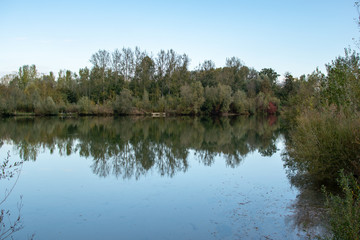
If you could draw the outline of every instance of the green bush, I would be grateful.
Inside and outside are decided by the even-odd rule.
[[[90,99],[88,97],[84,96],[85,97],[81,97],[78,102],[80,114],[92,114],[94,110],[93,111],[94,106],[92,105],[94,105]]]
[[[350,117],[342,111],[337,111],[327,107],[320,112],[313,110],[306,111],[297,118],[297,127],[290,133],[291,140],[287,147],[289,161],[293,161],[293,165],[295,165],[299,171],[303,171],[312,175],[316,181],[327,181],[334,182],[338,175],[339,169],[344,169],[345,172],[360,176],[360,143],[359,139],[360,133],[360,121],[359,114],[353,112]]]
[[[113,109],[115,113],[120,114],[129,114],[131,111],[133,107],[133,98],[130,90],[127,89],[123,89],[120,94],[121,95],[117,95],[115,100],[113,104]]]
[[[194,82],[193,84],[189,85],[182,86],[180,90],[181,94],[180,101],[180,103],[177,110],[183,114],[196,114],[200,112],[200,108],[204,102],[205,101],[204,96],[204,90],[200,82]]]
[[[40,115],[54,115],[58,114],[58,108],[52,98],[53,97],[48,96],[44,101],[39,101],[34,104],[35,106],[34,110],[35,114]]]
[[[326,205],[328,213],[329,227],[330,239],[342,239],[356,240],[360,239],[360,186],[356,181],[354,177],[345,175],[343,171],[341,171],[339,181],[339,185],[342,191],[342,195],[335,195],[326,192],[325,187],[323,190],[326,195]]]
[[[232,105],[231,103],[231,108],[233,112],[241,114],[247,114],[248,112],[248,110],[246,106],[248,106],[248,102],[247,97],[245,92],[241,90],[237,90],[234,94],[232,98],[233,100]]]

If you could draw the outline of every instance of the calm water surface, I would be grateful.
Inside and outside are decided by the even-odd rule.
[[[22,195],[21,215],[24,227],[14,235],[14,239],[25,239],[35,232],[36,239],[302,239],[307,236],[303,230],[303,212],[299,190],[291,185],[281,157],[285,142],[277,119],[233,118],[162,118],[119,118],[86,118],[68,119],[50,118],[22,119],[0,119],[0,155],[3,160],[9,151],[12,160],[24,160],[18,180],[8,199],[0,207],[11,212],[13,217],[17,217],[17,206]],[[16,181],[16,176],[9,180],[1,180],[0,193],[5,193]]]

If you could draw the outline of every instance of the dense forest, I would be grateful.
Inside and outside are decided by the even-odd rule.
[[[239,58],[234,57],[226,59],[225,67],[216,68],[214,62],[208,60],[201,64],[195,70],[189,71],[189,65],[190,59],[186,54],[180,55],[173,50],[161,51],[154,57],[137,47],[133,50],[129,48],[117,49],[111,53],[105,50],[100,50],[91,56],[92,69],[83,68],[77,73],[62,69],[57,76],[53,73],[45,74],[39,74],[35,65],[20,67],[18,73],[7,75],[1,78],[0,89],[0,113],[6,115],[29,113],[37,115],[51,115],[67,113],[78,113],[84,115],[143,114],[154,112],[165,112],[169,114],[195,115],[202,114],[210,115],[239,114],[277,114],[282,104],[287,102],[288,97],[300,80],[305,82],[305,77],[296,80],[289,72],[285,76],[285,83],[278,83],[279,74],[270,68],[264,68],[259,72],[252,68],[245,66]]]

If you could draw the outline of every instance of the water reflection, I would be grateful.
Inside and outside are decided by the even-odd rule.
[[[146,204],[136,203],[149,211],[148,217],[171,212],[171,216],[178,214],[177,209],[189,214],[183,219],[186,223],[194,210],[203,207],[201,213],[217,211],[214,222],[223,224],[216,230],[222,240],[227,233],[238,231],[240,237],[267,238],[268,234],[273,234],[275,239],[301,239],[307,232],[311,238],[322,231],[322,197],[317,188],[297,170],[295,165],[285,160],[290,184],[299,191],[296,197],[290,191],[278,154],[278,147],[288,140],[276,118],[250,118],[246,117],[228,118],[131,118],[127,117],[111,118],[9,118],[0,120],[0,147],[10,145],[15,149],[15,155],[25,161],[34,161],[41,162],[41,152],[48,151],[55,156],[77,155],[89,159],[91,171],[99,177],[115,176],[117,178],[141,180],[127,183],[142,183],[131,186],[142,189],[135,192],[144,194],[142,198],[136,195],[132,198],[133,192],[121,188],[121,197],[110,200],[117,191],[112,191],[107,200],[97,202],[96,206],[114,202],[112,211],[128,212],[131,217],[139,212],[128,209],[127,196],[130,202],[142,199]],[[197,189],[192,192],[187,183],[176,182],[171,187],[153,184],[149,187],[141,178],[152,173],[163,176],[172,177],[181,172],[186,172],[196,161],[204,166],[224,167],[214,160],[222,159],[230,170],[240,165],[247,155],[252,159],[241,166],[246,170],[230,172],[233,174],[218,174],[206,176],[205,185],[199,184]],[[98,193],[92,188],[97,182],[88,183],[88,175],[81,175],[81,185],[78,178],[73,179],[75,174],[66,175],[69,185],[63,184],[66,179],[61,173],[61,186],[66,185],[65,193],[69,187],[69,205],[84,200],[77,200],[75,192],[94,192],[98,196],[107,195],[108,191],[101,192],[103,187],[97,189]],[[156,213],[156,207],[148,204],[153,195],[146,195],[146,190],[154,187],[160,195],[152,203],[179,201],[174,203],[174,210],[167,208],[165,212]],[[44,194],[58,196],[47,191],[59,191],[61,195],[68,195],[53,187],[44,189]],[[183,191],[184,199],[179,198],[175,185],[190,192]],[[185,178],[198,179],[197,173],[189,171]],[[57,185],[56,178],[52,179],[44,172],[36,172],[45,175],[49,181],[53,181],[50,186]],[[38,205],[30,203],[31,209],[42,208],[41,201]],[[264,156],[272,156],[277,159],[261,158],[256,152]],[[207,189],[200,195],[196,195],[200,189]],[[123,198],[123,209],[119,210],[122,205],[117,203]],[[209,219],[204,218],[197,221],[203,223]],[[280,162],[279,169],[272,166]],[[24,196],[35,194],[27,191]],[[33,183],[27,179],[23,184]],[[58,161],[64,164],[70,164],[65,161]],[[196,217],[205,215],[196,213]],[[124,220],[124,224],[132,221]],[[228,239],[235,238],[231,234]],[[34,198],[36,203],[41,200]],[[30,189],[26,185],[23,189]],[[138,224],[140,220],[133,220]],[[115,179],[106,179],[121,182]],[[211,190],[212,185],[217,187]],[[143,190],[140,185],[145,185]],[[198,203],[201,196],[202,202]]]
[[[294,213],[288,217],[287,221],[292,225],[294,229],[302,229],[306,230],[309,239],[315,239],[327,234],[328,225],[326,214],[326,210],[324,207],[325,197],[321,190],[321,183],[315,180],[311,175],[304,171],[302,169],[294,159],[289,158],[286,151],[283,154],[283,159],[286,170],[287,176],[292,187],[295,187],[299,192],[294,203],[290,207]],[[288,137],[285,141],[291,141]]]
[[[173,177],[177,172],[186,172],[189,166],[187,159],[190,150],[194,151],[198,161],[205,165],[212,165],[216,156],[222,155],[225,159],[228,166],[233,167],[238,166],[246,155],[257,150],[264,156],[270,156],[277,151],[275,143],[280,133],[280,126],[276,119],[238,118],[168,118],[164,119],[142,118],[127,118],[84,118],[74,119],[70,118],[60,119],[56,118],[12,119],[3,120],[0,124],[0,131],[1,141],[11,141],[24,161],[35,160],[40,150],[49,149],[51,153],[58,151],[60,155],[67,155],[76,154],[93,160],[91,167],[93,172],[99,176],[105,177],[111,174],[124,178],[139,178],[147,173],[151,169],[163,176]]]

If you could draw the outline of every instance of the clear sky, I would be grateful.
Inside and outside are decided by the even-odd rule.
[[[310,73],[318,67],[324,71],[324,65],[343,53],[345,48],[349,46],[356,50],[353,38],[360,38],[360,33],[355,21],[357,13],[353,0],[236,0],[199,0],[165,1],[157,0],[147,1],[143,0],[119,1],[104,0],[100,1],[78,1],[74,0],[50,1],[38,1],[0,0],[0,75],[17,71],[20,66],[35,64],[40,72],[45,73],[53,70],[56,74],[61,69],[67,69],[78,72],[80,68],[91,65],[89,61],[91,55],[100,49],[112,51],[116,48],[139,46],[143,50],[155,54],[161,49],[174,49],[178,54],[186,53],[191,59],[191,70],[207,59],[213,60],[217,67],[224,66],[226,57],[237,56],[248,66],[259,70],[270,67],[283,75],[287,70],[295,76]]]

